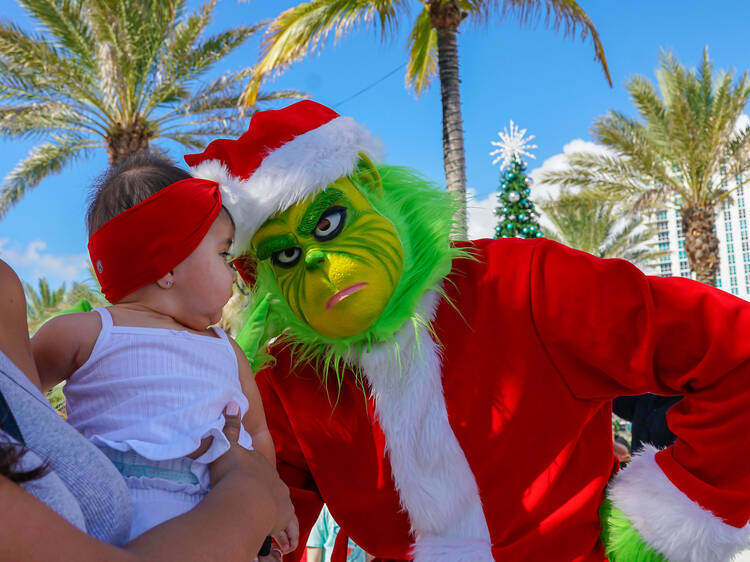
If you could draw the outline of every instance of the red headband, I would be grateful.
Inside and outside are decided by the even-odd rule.
[[[221,210],[221,197],[217,182],[195,178],[190,178],[173,183],[107,222],[90,237],[88,247],[92,264],[104,294],[109,301],[114,303],[136,290],[161,278],[190,255],[203,239]]]

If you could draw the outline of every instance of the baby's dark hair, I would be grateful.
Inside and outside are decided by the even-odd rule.
[[[140,151],[111,166],[104,174],[96,179],[92,186],[86,220],[89,237],[107,222],[119,214],[141,202],[163,188],[183,179],[191,178],[190,174],[165,157],[146,151]]]

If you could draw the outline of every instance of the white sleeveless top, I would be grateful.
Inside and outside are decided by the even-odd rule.
[[[183,457],[198,449],[202,438],[213,436],[212,446],[194,463],[200,481],[205,484],[207,477],[206,465],[221,456],[230,446],[222,431],[224,423],[223,410],[229,401],[238,403],[243,416],[250,405],[241,389],[235,352],[225,333],[214,327],[216,337],[170,329],[114,326],[108,309],[97,307],[103,325],[89,359],[69,378],[64,388],[69,423],[95,444],[121,451],[131,450],[148,459],[158,461]],[[252,439],[243,426],[238,444],[252,450]]]

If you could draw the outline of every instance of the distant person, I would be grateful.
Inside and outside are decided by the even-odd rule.
[[[331,515],[326,505],[324,505],[318,518],[309,535],[306,548],[307,562],[331,562],[331,558],[333,554],[336,541],[340,528]],[[346,562],[368,562],[374,558],[366,553],[350,539],[348,539]]]
[[[38,329],[31,344],[44,391],[64,380],[69,422],[103,451],[126,478],[133,509],[130,539],[195,507],[210,490],[209,465],[231,447],[222,431],[224,406],[231,402],[242,417],[239,445],[259,452],[275,465],[274,448],[255,381],[244,353],[221,329],[212,326],[221,319],[222,309],[231,296],[235,275],[228,258],[234,235],[233,220],[223,206],[217,183],[193,178],[167,160],[142,152],[110,168],[95,186],[87,216],[90,258],[110,307],[55,317]],[[286,531],[273,537],[284,552],[294,550],[298,542],[296,517],[289,519]]]
[[[616,397],[613,401],[613,412],[621,418],[631,422],[631,454],[640,451],[645,443],[649,443],[660,449],[665,448],[675,442],[676,436],[669,428],[666,418],[669,408],[681,400],[683,396],[660,396],[652,394],[642,394],[644,395]]]

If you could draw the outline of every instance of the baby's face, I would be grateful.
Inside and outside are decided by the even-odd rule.
[[[231,297],[235,273],[229,263],[229,251],[234,234],[233,224],[227,212],[223,208],[197,248],[181,263],[174,270],[174,291],[179,292],[180,299],[184,304],[185,318],[180,320],[185,324],[195,329],[202,329],[221,320],[222,308]]]

